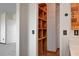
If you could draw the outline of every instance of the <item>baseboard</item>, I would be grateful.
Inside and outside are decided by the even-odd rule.
[[[56,51],[48,51],[50,50],[46,51],[50,53],[55,53],[60,49],[58,48],[57,47]]]
[[[7,44],[5,43],[4,43],[0,42],[0,44]]]
[[[59,48],[57,48],[56,51],[61,49]]]
[[[56,51],[46,51],[49,53],[56,53]]]

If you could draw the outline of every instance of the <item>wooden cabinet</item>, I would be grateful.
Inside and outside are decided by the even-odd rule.
[[[39,7],[38,10],[38,55],[41,56],[46,55],[47,49],[47,5],[45,3],[41,3],[37,6]]]

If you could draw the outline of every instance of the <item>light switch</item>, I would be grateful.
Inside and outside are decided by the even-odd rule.
[[[63,30],[63,35],[67,35],[67,30]]]
[[[79,32],[78,30],[74,30],[74,35],[79,35],[78,31]]]
[[[32,30],[32,34],[35,34],[35,30]]]

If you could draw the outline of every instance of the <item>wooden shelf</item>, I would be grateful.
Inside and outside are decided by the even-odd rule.
[[[43,38],[39,38],[39,40],[42,40],[48,37],[41,37]]]
[[[39,6],[38,11],[38,54],[39,56],[43,56],[46,55],[47,47],[47,5],[44,3],[42,3],[37,6]]]
[[[47,27],[46,27],[44,28],[43,29],[43,30],[47,30]],[[47,25],[46,24],[46,26],[47,26]]]
[[[45,18],[39,17],[39,19],[41,19],[43,21],[48,21],[44,19]]]
[[[43,12],[47,13],[47,10],[46,10],[41,7],[38,8],[41,9]]]
[[[37,29],[43,30],[47,30],[47,28],[39,28]]]

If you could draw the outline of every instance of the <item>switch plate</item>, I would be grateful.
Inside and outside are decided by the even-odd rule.
[[[63,30],[63,35],[67,35],[67,30]]]
[[[79,31],[78,30],[74,30],[74,35],[79,35]]]
[[[35,34],[35,30],[32,30],[32,34]]]

